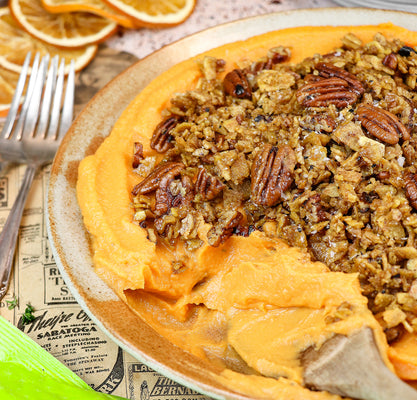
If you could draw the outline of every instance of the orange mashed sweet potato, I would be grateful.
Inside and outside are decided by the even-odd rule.
[[[145,155],[156,154],[148,145],[153,131],[160,120],[160,114],[174,92],[183,92],[195,86],[200,74],[196,61],[204,56],[200,55],[171,68],[149,84],[126,109],[108,137],[93,156],[89,156],[81,163],[77,187],[78,198],[86,226],[92,237],[96,273],[105,280],[125,302],[157,331],[183,349],[223,367],[225,371],[217,379],[234,390],[256,398],[291,399],[336,399],[340,397],[323,392],[312,392],[302,386],[302,367],[299,360],[300,353],[310,346],[318,346],[337,333],[346,335],[365,326],[372,329],[383,358],[388,366],[405,379],[417,380],[417,340],[414,334],[407,335],[393,347],[388,346],[382,329],[368,308],[356,275],[329,271],[323,263],[311,261],[307,254],[276,239],[267,238],[261,231],[254,232],[248,237],[233,236],[217,248],[206,244],[191,253],[178,244],[175,249],[148,240],[146,231],[132,222],[131,189],[139,181],[131,166],[133,143],[142,142]],[[417,34],[388,23],[377,26],[313,27],[294,28],[273,32],[211,50],[205,54],[226,60],[228,69],[242,59],[257,59],[277,44],[292,48],[291,62],[297,62],[316,53],[326,54],[336,48],[345,34],[352,32],[365,42],[370,41],[376,32],[382,32],[388,39],[396,37],[410,45],[417,45]],[[172,272],[172,263],[179,260],[187,266],[180,274]]]

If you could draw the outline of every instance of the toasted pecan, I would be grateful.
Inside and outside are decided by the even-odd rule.
[[[134,153],[132,161],[132,168],[137,168],[140,164],[140,162],[144,159],[143,150],[143,145],[139,142],[135,142],[134,145]]]
[[[190,206],[194,196],[194,188],[190,177],[184,175],[181,179],[181,190],[177,193],[173,193],[170,187],[172,180],[183,170],[178,167],[170,171],[161,181],[160,187],[156,190],[155,197],[155,209],[154,211],[155,215],[160,216],[167,213],[172,207]]]
[[[406,196],[409,201],[410,205],[415,209],[417,210],[417,174],[414,174],[408,171],[404,174],[405,188],[405,192]]]
[[[200,195],[203,200],[211,200],[218,196],[221,193],[225,186],[218,178],[208,173],[205,168],[200,168],[195,186],[196,193]]]
[[[359,120],[364,128],[368,131],[369,134],[383,142],[393,145],[398,143],[400,139],[406,140],[410,140],[410,135],[407,129],[395,115],[379,107],[369,104],[364,103],[359,105],[356,112]]]
[[[231,210],[226,212],[222,219],[220,219],[218,224],[210,229],[207,234],[208,242],[211,246],[216,247],[225,242],[232,235],[235,228],[238,227],[243,218],[243,216],[240,212],[235,210]]]
[[[355,103],[358,99],[358,95],[353,91],[352,91],[348,82],[344,79],[333,77],[334,78],[322,79],[308,83],[300,88],[296,93],[297,101],[305,107],[324,107],[333,104],[338,108],[342,108]]]
[[[284,192],[290,187],[293,180],[293,174],[296,162],[295,154],[291,147],[285,145],[280,148],[267,144],[263,148],[257,155],[253,163],[251,173],[251,195],[252,201],[256,204],[266,206],[272,206],[277,204],[280,200]]]
[[[316,64],[316,68],[319,72],[319,75],[325,78],[330,78],[334,77],[339,78],[344,80],[348,83],[350,87],[358,96],[363,94],[365,90],[361,82],[354,75],[347,71],[332,64],[322,63]]]
[[[153,134],[150,143],[150,147],[155,150],[162,153],[166,151],[173,146],[172,141],[173,137],[170,133],[180,121],[180,117],[174,115],[165,119],[158,124],[153,132]]]
[[[146,177],[138,184],[132,189],[132,195],[136,196],[137,195],[150,193],[154,191],[158,188],[161,181],[163,177],[173,169],[178,169],[179,167],[184,168],[184,164],[177,162],[168,162],[160,164]]]
[[[252,90],[244,72],[240,69],[234,69],[225,76],[223,83],[226,94],[239,98],[246,98],[250,99],[252,95]]]
[[[382,64],[391,69],[395,71],[397,69],[398,63],[397,55],[395,53],[391,53],[387,55],[383,58]]]

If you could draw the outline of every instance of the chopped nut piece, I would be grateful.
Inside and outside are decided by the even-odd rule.
[[[339,143],[343,143],[351,149],[360,153],[361,157],[366,157],[373,162],[378,163],[384,156],[385,152],[385,148],[384,144],[372,139],[366,137],[363,132],[360,126],[350,121],[349,123],[341,125],[333,132],[334,139]]]
[[[409,295],[410,295],[415,299],[417,300],[417,280],[414,280],[409,291]]]
[[[143,152],[143,145],[139,142],[135,142],[134,145],[134,153],[133,157],[132,166],[133,168],[137,168],[140,164],[140,162],[144,159]]]
[[[398,61],[397,56],[393,53],[389,53],[391,54],[386,55],[383,60],[382,63],[389,68],[390,68],[395,71],[396,70],[398,65]]]
[[[271,70],[266,70],[259,73],[257,77],[257,83],[261,92],[265,92],[277,90],[287,89],[295,84],[295,79],[293,75],[289,73],[282,72]]]
[[[219,175],[228,182],[232,179],[231,172],[231,167],[236,160],[238,156],[238,152],[235,150],[228,150],[217,153],[214,157],[214,162],[220,172]]]
[[[348,33],[342,38],[342,42],[345,48],[346,47],[348,49],[352,49],[354,50],[359,49],[362,45],[362,41],[355,35],[351,33]]]
[[[247,98],[251,98],[252,92],[251,87],[243,71],[239,69],[235,69],[228,73],[225,77],[223,83],[226,94],[242,99]]]
[[[388,328],[391,328],[398,325],[406,320],[406,316],[404,312],[397,308],[393,309],[389,309],[385,311],[384,310],[383,316],[384,320],[386,323]]]
[[[229,211],[220,219],[218,225],[210,229],[207,235],[208,241],[211,246],[216,247],[223,243],[233,234],[233,230],[237,227],[242,220],[243,216],[240,212],[236,211]]]
[[[269,70],[273,69],[273,66],[277,64],[282,63],[286,61],[291,57],[291,53],[290,49],[282,46],[277,47],[273,48],[268,51],[267,57],[256,62],[251,65],[250,72],[255,73],[265,70]]]
[[[205,78],[208,80],[212,80],[216,78],[219,71],[223,69],[225,62],[224,60],[217,59],[213,57],[207,56],[205,56],[200,66]]]
[[[244,154],[245,153],[239,153],[236,159],[232,164],[230,168],[232,182],[237,185],[241,184],[244,180],[244,179],[249,177],[251,172],[250,167],[248,163]]]
[[[280,63],[282,63],[288,60],[291,56],[291,50],[287,47],[282,46],[278,46],[273,48],[272,48],[268,51],[267,55],[268,59],[272,60],[272,61],[274,65]]]

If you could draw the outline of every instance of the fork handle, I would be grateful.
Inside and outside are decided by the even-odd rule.
[[[27,196],[37,169],[37,165],[28,165],[26,169],[21,187],[0,235],[0,300],[3,298],[7,291],[9,285],[15,250],[21,220]]]

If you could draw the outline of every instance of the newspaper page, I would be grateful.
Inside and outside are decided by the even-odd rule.
[[[11,282],[8,293],[0,303],[0,314],[12,323],[73,371],[95,390],[132,399],[179,400],[204,400],[206,397],[163,376],[138,361],[120,348],[99,329],[77,303],[63,280],[53,258],[47,236],[45,217],[45,204],[50,168],[50,164],[36,174],[24,211],[19,234]],[[75,106],[75,113],[79,112],[92,96],[110,80],[136,60],[134,56],[102,46],[97,56],[90,66],[77,75]],[[0,172],[0,229],[2,228],[19,190],[25,170],[25,166],[13,165],[5,165]],[[22,317],[28,305],[34,308],[33,321],[24,324]]]

